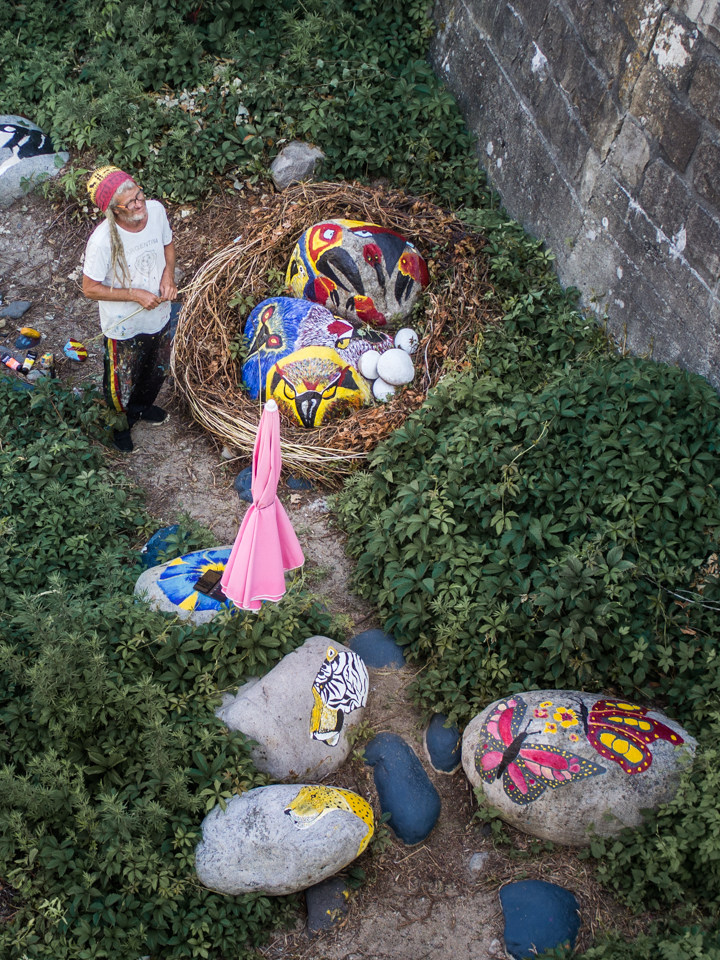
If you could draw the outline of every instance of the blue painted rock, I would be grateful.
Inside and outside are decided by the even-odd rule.
[[[286,482],[289,489],[297,491],[311,491],[314,487],[313,483],[309,479],[302,477],[297,477],[289,475]]]
[[[279,407],[295,420],[297,424],[306,428],[318,427],[327,420],[344,417],[371,402],[372,394],[368,383],[355,368],[346,364],[337,352],[327,347],[305,347],[289,355],[274,365],[268,373],[266,384],[266,395],[275,399]]]
[[[358,795],[346,790],[323,785],[268,785],[231,798],[224,811],[217,805],[202,822],[202,840],[195,850],[195,867],[199,880],[208,888],[231,896],[256,892],[272,895],[290,894],[307,888],[335,874],[363,852],[374,832],[373,812],[368,803]]]
[[[19,334],[15,341],[15,348],[20,350],[24,350],[30,348],[36,341],[32,338],[22,334]]]
[[[371,629],[362,632],[354,637],[349,643],[350,648],[354,650],[363,660],[367,666],[372,668],[397,667],[403,667],[405,662],[402,649],[391,635],[379,629]]]
[[[408,845],[418,844],[428,836],[438,819],[441,809],[440,797],[415,753],[400,736],[390,733],[380,733],[366,747],[364,753],[365,763],[373,766],[374,779],[383,814],[387,812],[391,814],[388,825],[402,842]]]
[[[234,488],[241,500],[248,503],[252,503],[252,493],[251,489],[252,477],[252,466],[242,469],[234,481]]]
[[[339,315],[380,327],[385,326],[392,317],[408,318],[420,293],[429,281],[427,266],[413,244],[393,230],[370,223],[339,219],[315,224],[301,235],[291,257],[286,276],[286,284],[297,297],[316,302],[331,309]]]
[[[455,724],[446,727],[447,717],[442,714],[435,714],[424,732],[424,743],[428,758],[434,770],[441,773],[452,774],[460,767],[462,756],[462,738],[459,730]]]
[[[147,568],[156,565],[158,561],[158,554],[168,549],[168,539],[176,534],[180,526],[176,524],[161,529],[153,534],[141,551],[143,561],[143,565]]]
[[[390,337],[365,325],[335,316],[332,312],[315,303],[287,297],[278,297],[261,302],[252,312],[245,323],[244,336],[249,349],[243,368],[243,381],[252,399],[266,398],[267,378],[272,367],[290,354],[307,347],[326,347],[335,351],[345,364],[357,369],[362,354],[371,350],[381,354],[393,348],[394,344]]]
[[[564,944],[573,947],[580,927],[579,905],[575,897],[570,891],[552,883],[536,880],[527,880],[508,884],[499,891],[505,922],[504,940],[507,952],[516,960],[531,960],[538,955]]]
[[[33,303],[29,301],[15,301],[0,307],[0,318],[5,319],[11,319],[15,320],[19,319],[29,310]]]
[[[134,593],[147,599],[155,609],[171,613],[196,623],[209,622],[220,610],[234,606],[228,601],[219,601],[197,590],[195,585],[205,573],[212,571],[223,571],[229,558],[232,547],[228,546],[190,553],[166,563],[152,567],[141,574],[135,585]]]
[[[312,935],[331,928],[342,920],[343,916],[347,914],[350,890],[347,884],[339,878],[333,877],[306,889],[305,894],[306,905],[308,914],[308,932]]]
[[[12,201],[25,195],[27,191],[27,182],[36,182],[49,176],[54,178],[70,156],[64,152],[57,152],[50,138],[35,124],[23,117],[12,115],[2,115],[0,119],[0,206],[9,205]]]
[[[539,838],[569,845],[585,845],[591,829],[603,836],[616,836],[625,827],[638,827],[642,822],[641,809],[655,809],[675,796],[681,775],[693,758],[697,742],[678,724],[660,713],[626,701],[583,692],[545,690],[513,695],[491,704],[468,724],[463,736],[462,766],[471,783],[480,788],[509,824]]]

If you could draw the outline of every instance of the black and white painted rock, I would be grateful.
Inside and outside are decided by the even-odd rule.
[[[251,756],[257,768],[278,780],[313,781],[322,779],[337,769],[349,755],[351,744],[348,734],[362,720],[368,692],[368,674],[361,659],[346,647],[321,635],[309,639],[299,648],[286,656],[264,677],[252,686],[241,688],[233,700],[219,709],[215,714],[231,729],[240,731],[258,743],[251,750]]]
[[[583,845],[593,831],[602,836],[616,836],[624,827],[636,827],[642,823],[641,809],[654,809],[673,798],[682,772],[693,758],[697,743],[680,725],[659,713],[619,699],[581,692],[544,690],[514,694],[490,705],[470,722],[463,735],[462,764],[471,784],[480,787],[509,824],[535,837],[569,845]]]
[[[217,805],[202,822],[202,840],[195,850],[195,868],[201,883],[212,890],[229,895],[260,892],[270,895],[290,894],[307,888],[335,874],[363,852],[374,831],[373,810],[362,797],[349,791],[323,785],[295,785],[264,786],[231,798],[224,811]]]
[[[398,645],[393,636],[378,629],[369,629],[358,634],[349,641],[349,647],[360,656],[368,667],[378,669],[388,667],[401,667],[405,664],[402,648]]]
[[[270,167],[270,172],[277,189],[281,191],[291,185],[311,178],[318,163],[324,159],[325,155],[321,149],[300,141],[292,141],[280,151],[273,161]]]
[[[566,944],[573,949],[580,926],[579,904],[574,895],[563,887],[545,881],[527,880],[508,884],[500,890],[500,898],[505,920],[504,940],[507,951],[514,960],[530,960],[540,954]]]
[[[228,546],[192,552],[167,563],[154,566],[142,573],[135,584],[134,593],[148,601],[154,609],[174,614],[195,623],[205,623],[213,619],[220,610],[228,608],[229,601],[211,596],[196,589],[197,584],[205,574],[221,574],[229,558],[232,547]]]
[[[331,928],[341,921],[348,911],[348,904],[350,893],[350,888],[344,881],[336,877],[332,877],[312,886],[305,890],[305,897],[308,916],[308,932],[312,935]]]
[[[446,727],[447,717],[443,714],[435,714],[426,728],[424,735],[424,743],[427,756],[431,765],[436,772],[447,774],[454,774],[460,766],[462,757],[462,738],[458,728],[454,723]]]
[[[438,819],[441,809],[440,797],[417,756],[405,740],[397,734],[381,733],[368,743],[364,752],[365,763],[373,767],[374,779],[383,814],[390,811],[388,825],[402,842],[408,845],[418,844],[428,836]]]
[[[12,115],[1,115],[0,120],[0,206],[7,206],[16,199],[25,195],[27,189],[23,187],[22,181],[37,182],[42,178],[56,175],[69,158],[69,153],[56,151],[49,136],[33,123],[25,118]]]

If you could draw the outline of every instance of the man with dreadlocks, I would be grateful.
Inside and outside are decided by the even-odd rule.
[[[157,425],[167,419],[166,411],[153,404],[164,381],[170,357],[171,337],[171,301],[177,293],[174,277],[175,255],[172,234],[164,207],[160,202],[146,199],[142,190],[132,177],[115,167],[107,166],[94,171],[87,183],[91,201],[102,210],[106,218],[93,232],[86,247],[83,271],[83,292],[86,297],[99,301],[101,327],[105,337],[104,391],[108,404],[127,419],[127,428],[114,431],[113,444],[123,452],[132,452],[131,428],[140,419]]]

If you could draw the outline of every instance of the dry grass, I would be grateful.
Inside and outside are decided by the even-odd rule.
[[[284,275],[293,247],[302,232],[319,220],[342,217],[368,221],[395,229],[413,241],[429,263],[431,283],[424,297],[424,315],[414,322],[421,332],[416,382],[387,403],[363,409],[342,420],[331,422],[309,432],[285,418],[283,422],[283,459],[295,472],[328,480],[349,472],[356,461],[361,460],[421,405],[429,389],[448,373],[463,367],[466,349],[480,337],[485,326],[498,321],[500,314],[483,252],[484,238],[471,232],[454,215],[425,200],[409,197],[402,193],[347,183],[303,184],[239,210],[236,222],[237,239],[209,258],[189,285],[175,340],[173,372],[179,390],[196,420],[219,440],[250,454],[254,443],[260,408],[241,388],[241,365],[231,357],[230,344],[241,336],[244,322],[237,309],[228,305],[238,295],[255,304],[277,292],[272,279]]]

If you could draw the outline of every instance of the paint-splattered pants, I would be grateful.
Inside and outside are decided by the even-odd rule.
[[[106,401],[110,407],[127,418],[127,427],[131,428],[154,402],[166,377],[169,366],[171,347],[171,319],[167,324],[156,334],[141,334],[126,340],[105,339],[104,390]]]

